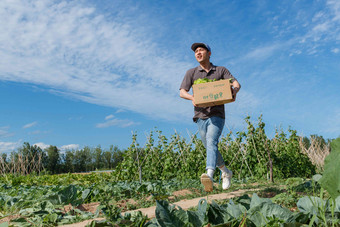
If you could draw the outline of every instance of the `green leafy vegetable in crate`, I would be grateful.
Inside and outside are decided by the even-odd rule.
[[[201,78],[200,78],[196,80],[195,79],[194,84],[200,84],[209,82],[213,82],[217,80],[215,79]],[[230,83],[232,82],[232,78],[229,79]]]
[[[210,82],[216,81],[216,79],[201,78],[200,78],[196,80],[195,79],[194,84],[200,84]]]

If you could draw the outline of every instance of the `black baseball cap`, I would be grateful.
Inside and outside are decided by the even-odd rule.
[[[209,47],[210,46],[204,43],[193,43],[191,47],[191,48],[194,52],[198,47],[202,47],[208,50],[208,52],[211,52],[211,48]]]

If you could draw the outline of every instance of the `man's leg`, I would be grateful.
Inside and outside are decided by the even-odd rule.
[[[207,162],[207,169],[214,169],[215,171],[216,166],[220,166],[224,165],[224,161],[221,154],[218,149],[218,144],[224,125],[225,120],[223,118],[217,117],[210,117],[208,123],[206,137]]]
[[[222,186],[223,190],[227,190],[230,186],[232,175],[232,171],[228,170],[225,165],[225,163],[221,154],[219,150],[218,149],[218,141],[223,129],[225,121],[224,119],[217,117],[212,117],[211,119],[211,123],[208,125],[207,130],[206,141],[207,139],[207,157],[210,153],[212,157],[213,158],[207,158],[207,167],[208,169],[215,164],[216,167],[217,165],[222,172]],[[213,156],[217,158],[214,160]],[[208,160],[210,160],[210,163],[208,163]]]
[[[215,168],[207,169],[206,167],[207,173],[203,173],[201,176],[201,183],[203,184],[204,188],[205,191],[209,192],[213,190],[213,175]],[[208,123],[208,119],[202,120],[204,119],[198,119],[197,123],[199,131],[200,136],[203,144],[205,148],[207,147],[206,144],[206,136]]]
[[[217,164],[219,166],[224,164],[223,158],[218,150],[218,141],[223,129],[224,125],[224,119],[217,117],[213,117],[205,120],[200,119],[198,120],[199,132],[203,143],[206,149],[207,154],[207,158],[206,163],[207,174],[202,174],[201,181],[204,186],[206,191],[212,191],[213,187],[213,175]]]
[[[223,190],[225,190],[229,188],[231,183],[231,179],[233,174],[231,170],[227,169],[225,165],[223,165],[218,167],[222,172],[222,186]]]

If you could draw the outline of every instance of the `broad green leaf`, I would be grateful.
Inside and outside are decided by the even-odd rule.
[[[319,209],[325,207],[325,201],[318,197],[310,196],[306,196],[298,200],[297,205],[298,209],[303,213],[311,215],[318,214]]]
[[[77,189],[74,185],[70,185],[58,193],[59,195],[59,199],[61,203],[62,204],[66,204],[73,203],[77,198]]]
[[[176,225],[174,223],[173,218],[171,214],[172,209],[171,208],[168,203],[168,202],[162,200],[160,201],[157,200],[156,203],[156,207],[155,214],[158,224],[163,227],[172,227],[172,226],[176,227]]]
[[[280,206],[280,205],[269,202],[264,202],[259,205],[251,208],[248,212],[248,219],[252,221],[256,226],[266,226],[269,220],[269,218],[276,218],[276,219],[284,221],[284,223],[289,223],[294,222],[294,220],[292,212],[286,208]]]
[[[263,198],[257,197],[259,196],[255,193],[253,193],[250,204],[250,209],[254,207],[258,206],[263,203],[269,203],[269,204],[273,202],[269,199],[267,198]]]
[[[244,206],[247,210],[250,209],[250,206],[252,198],[248,196],[250,195],[247,194],[245,194],[235,200],[235,202],[240,204]],[[232,203],[232,200],[231,201]]]
[[[209,223],[216,224],[226,223],[226,222],[230,221],[232,217],[231,216],[224,207],[220,206],[214,201],[213,200],[209,207],[208,212]]]
[[[326,189],[333,199],[337,198],[340,194],[340,170],[339,166],[340,160],[340,137],[331,142],[331,151],[329,155],[325,158],[324,165],[324,169],[323,176],[319,181],[321,185],[324,189]]]
[[[226,209],[229,214],[234,218],[236,219],[241,218],[239,217],[243,216],[243,214],[247,212],[247,210],[243,205],[239,204],[228,204],[227,208]]]
[[[188,217],[188,223],[190,223],[194,226],[197,227],[202,226],[207,223],[206,222],[205,220],[207,219],[205,214],[203,215],[199,212],[191,211],[187,211]]]
[[[39,204],[39,205],[42,210],[54,210],[55,207],[54,206],[50,201],[44,201]]]
[[[208,210],[208,204],[206,200],[205,199],[201,199],[198,204],[198,207],[197,214],[199,218],[202,223],[206,223],[208,222],[208,218],[207,214]]]
[[[322,177],[323,176],[319,174],[315,174],[312,178],[315,182],[319,182],[319,181]]]
[[[85,189],[82,193],[82,200],[85,200],[87,198],[91,191],[90,189]]]

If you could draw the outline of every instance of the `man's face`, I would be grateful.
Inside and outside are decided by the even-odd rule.
[[[210,59],[211,52],[208,52],[207,49],[206,49],[202,47],[198,47],[197,49],[196,47],[195,53],[195,57],[198,62],[201,63],[206,61],[209,62],[209,57]]]

